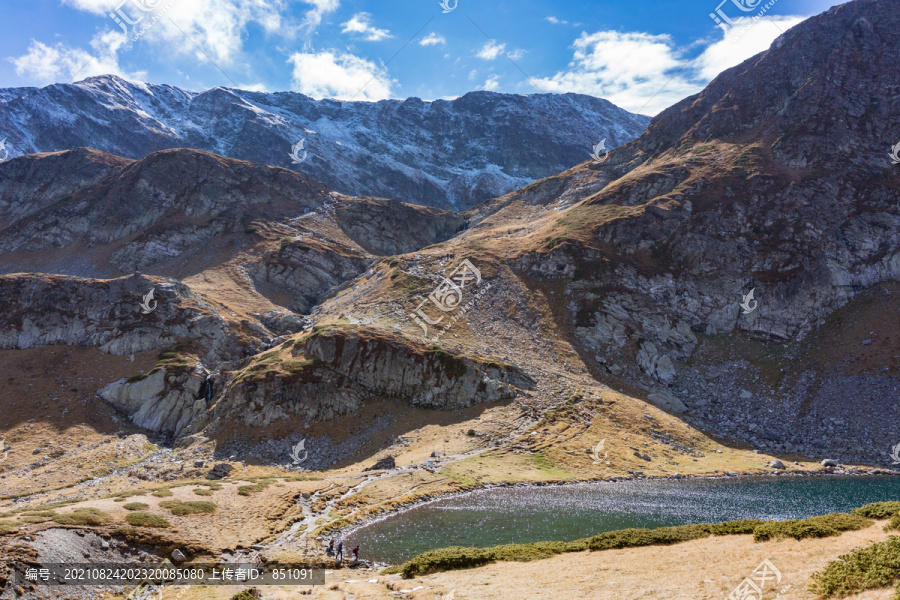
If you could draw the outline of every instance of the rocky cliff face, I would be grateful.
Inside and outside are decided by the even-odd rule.
[[[634,381],[673,410],[690,410],[721,431],[781,450],[808,446],[820,433],[797,434],[811,399],[795,392],[803,386],[791,378],[774,387],[760,385],[760,365],[744,372],[739,360],[720,370],[696,363],[697,352],[722,336],[741,335],[790,346],[825,324],[829,316],[863,291],[900,279],[900,175],[886,154],[900,138],[895,116],[900,109],[898,70],[900,18],[895,3],[882,0],[860,0],[834,8],[795,27],[775,41],[771,49],[720,75],[706,90],[661,113],[639,139],[613,152],[605,165],[585,164],[494,204],[500,212],[490,220],[501,221],[506,206],[522,203],[561,207],[565,212],[540,229],[540,247],[523,248],[513,260],[518,271],[546,284],[566,286],[566,319],[585,358],[598,371]],[[771,406],[790,396],[789,409],[776,427],[760,410],[741,411],[743,418],[767,424],[747,432],[739,414],[717,417],[714,407],[725,400],[715,391],[731,369],[723,395],[744,391],[743,402]],[[827,412],[853,409],[831,406]],[[797,348],[795,358],[810,350]]]
[[[134,159],[168,148],[184,147],[204,150],[225,156],[294,169],[322,181],[339,192],[352,195],[373,195],[448,209],[463,210],[486,199],[503,194],[581,162],[602,138],[610,148],[626,143],[642,132],[650,119],[623,110],[604,100],[576,94],[527,96],[474,92],[452,101],[424,102],[414,97],[405,101],[357,102],[317,101],[296,93],[269,94],[217,88],[199,94],[164,85],[134,83],[106,75],[70,85],[0,90],[0,125],[12,155],[52,152],[83,146]],[[289,156],[293,145],[303,139],[308,157],[297,166]]]
[[[240,334],[224,322],[215,308],[184,285],[173,281],[161,281],[137,275],[114,280],[90,280],[54,275],[20,275],[0,275],[0,297],[4,298],[5,307],[0,320],[0,349],[22,349],[54,344],[94,346],[109,354],[122,355],[170,347],[183,338],[194,340],[208,360],[215,362],[239,357],[242,353],[236,337]],[[154,309],[146,315],[141,307],[143,299],[152,289],[154,296],[147,306]]]
[[[531,389],[534,383],[532,377],[517,367],[449,353],[437,347],[429,348],[394,333],[369,328],[337,327],[305,334],[255,358],[242,371],[237,372],[213,410],[215,417],[221,420],[238,418],[250,425],[265,426],[278,419],[297,416],[306,422],[328,420],[357,411],[367,402],[379,398],[397,399],[422,408],[453,409],[512,398],[522,389]]]

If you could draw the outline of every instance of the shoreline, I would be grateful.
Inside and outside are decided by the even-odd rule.
[[[497,483],[485,483],[474,488],[451,492],[408,503],[392,510],[383,512],[375,516],[363,518],[342,528],[327,531],[325,534],[318,534],[315,539],[338,538],[348,538],[354,533],[374,524],[417,508],[423,507],[436,502],[460,497],[480,492],[511,488],[554,487],[560,488],[581,485],[593,485],[607,483],[674,480],[681,481],[688,479],[695,480],[767,479],[791,477],[861,477],[900,476],[900,471],[875,467],[856,467],[851,470],[824,468],[820,470],[777,471],[759,474],[747,473],[731,473],[720,475],[640,476],[615,477],[604,479],[574,481]],[[392,567],[393,563],[375,561]]]

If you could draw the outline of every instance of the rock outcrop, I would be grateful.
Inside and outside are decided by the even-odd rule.
[[[379,398],[394,398],[422,408],[453,409],[515,397],[520,389],[529,389],[535,381],[519,368],[451,354],[436,347],[429,348],[393,333],[369,328],[337,327],[304,335],[253,359],[243,370],[235,373],[223,395],[213,409],[215,419],[241,419],[249,425],[265,426],[276,420],[298,415],[307,422],[329,420],[359,410],[366,402]]]

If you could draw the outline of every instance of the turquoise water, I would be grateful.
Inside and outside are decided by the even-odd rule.
[[[547,487],[523,487],[483,490],[433,502],[372,523],[350,533],[344,547],[359,545],[364,558],[394,563],[402,562],[421,552],[447,546],[488,546],[549,540],[575,540],[608,531],[632,527],[651,527],[755,518],[783,520],[846,511],[870,502],[900,499],[900,478],[888,477],[775,477],[609,482]]]

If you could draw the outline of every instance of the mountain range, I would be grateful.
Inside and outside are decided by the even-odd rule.
[[[288,168],[315,178],[344,194],[379,196],[451,210],[462,210],[578,164],[589,157],[592,148],[603,140],[606,150],[632,140],[644,130],[650,118],[628,112],[604,100],[580,94],[514,95],[475,91],[456,99],[426,102],[416,98],[370,102],[317,101],[299,93],[264,93],[222,88],[196,93],[169,86],[130,82],[115,76],[99,76],[76,83],[34,88],[0,89],[0,134],[12,156],[88,147],[135,160],[169,148],[194,148],[223,156]],[[294,146],[302,144],[292,159]]]

